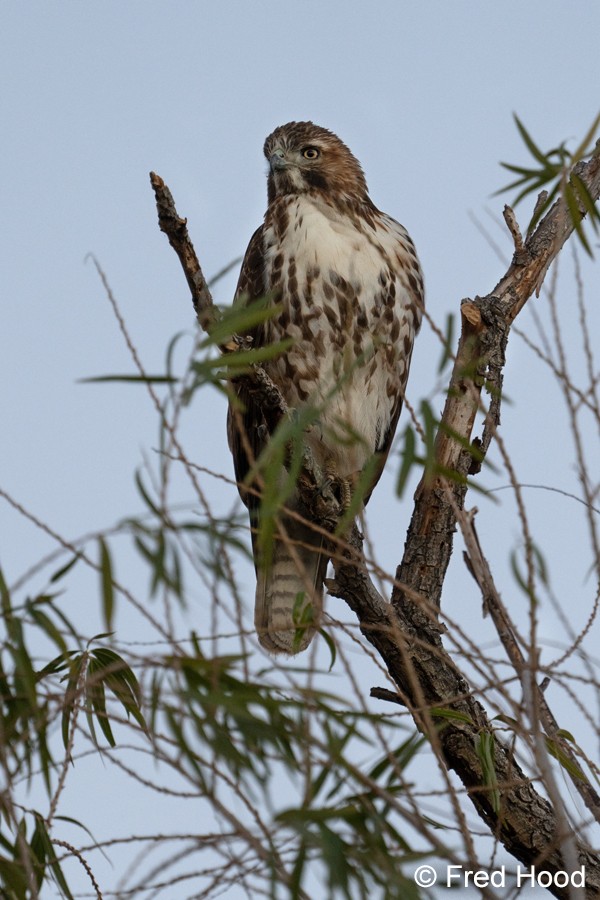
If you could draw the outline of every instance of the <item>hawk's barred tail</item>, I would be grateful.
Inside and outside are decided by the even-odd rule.
[[[284,521],[286,537],[274,540],[271,565],[266,570],[258,567],[255,606],[255,626],[261,645],[271,652],[276,653],[296,654],[306,649],[319,627],[323,605],[323,585],[329,558],[320,552],[323,540],[310,527],[287,517]]]

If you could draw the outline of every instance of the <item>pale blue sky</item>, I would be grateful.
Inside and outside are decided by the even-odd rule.
[[[362,162],[374,202],[408,227],[416,243],[425,273],[429,311],[438,323],[466,297],[489,292],[503,271],[501,264],[470,220],[470,210],[487,225],[508,257],[511,243],[484,210],[498,216],[506,199],[489,196],[510,179],[497,163],[527,161],[511,117],[516,111],[543,148],[583,134],[598,111],[598,45],[600,6],[595,0],[505,0],[501,3],[460,0],[357,2],[353,0],[145,2],[20,2],[4,0],[0,8],[1,305],[0,310],[0,484],[28,509],[67,537],[108,526],[140,507],[131,476],[142,449],[156,446],[155,415],[141,388],[77,384],[80,377],[133,370],[95,270],[85,257],[92,252],[105,270],[147,369],[161,371],[166,343],[176,331],[194,329],[192,306],[177,260],[158,228],[147,172],[152,169],[166,179],[188,224],[207,277],[242,253],[266,206],[264,138],[277,124],[306,117],[337,132]],[[518,405],[505,408],[503,421],[521,478],[579,492],[560,435],[562,412],[556,417],[552,400],[531,405],[525,401],[546,391],[546,373],[514,338],[510,343],[506,388]],[[189,451],[204,465],[232,474],[225,442],[223,399],[213,393],[198,399],[182,430]],[[0,560],[11,582],[54,544],[0,501]],[[398,558],[406,524],[391,501],[392,475],[372,500],[373,518],[382,520],[378,537],[389,566]],[[573,571],[560,572],[561,524],[574,508],[549,494],[538,500],[533,519],[549,527],[548,546],[562,588],[573,584]],[[416,351],[409,395],[417,399],[434,385],[440,349],[426,326]],[[479,531],[496,545],[500,566],[519,537],[508,497],[505,520],[486,507]],[[215,506],[229,510],[236,494],[208,486]],[[232,273],[215,291],[220,303],[229,300],[237,277]],[[472,587],[469,601],[479,617],[478,597]]]

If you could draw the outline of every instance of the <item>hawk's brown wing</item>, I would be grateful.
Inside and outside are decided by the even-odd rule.
[[[255,403],[251,392],[235,383],[230,385],[231,397],[228,413],[227,428],[229,446],[233,456],[235,474],[241,498],[250,511],[252,523],[254,514],[259,504],[258,496],[247,491],[242,486],[248,472],[264,446],[261,433],[268,434],[266,428],[260,429],[266,423],[259,406]],[[263,226],[260,226],[252,236],[244,257],[235,294],[235,301],[247,303],[265,296],[263,245]],[[264,339],[262,327],[258,326],[250,332],[253,339],[253,348],[261,346]]]
[[[412,241],[406,233],[404,239],[412,250],[412,260],[405,260],[404,265],[408,265],[409,273],[408,277],[411,301],[406,313],[413,319],[413,335],[409,343],[405,345],[405,360],[406,364],[403,379],[395,398],[389,424],[387,428],[380,438],[376,448],[376,453],[378,461],[369,489],[364,498],[366,504],[384,469],[393,441],[403,405],[413,347],[414,338],[419,329],[422,313],[425,303],[423,278]]]

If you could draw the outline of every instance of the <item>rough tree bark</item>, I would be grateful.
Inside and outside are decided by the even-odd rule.
[[[424,478],[416,493],[414,510],[390,603],[379,595],[362,564],[362,538],[354,526],[344,552],[334,552],[335,580],[328,582],[329,593],[344,599],[357,616],[364,635],[378,651],[398,689],[397,695],[375,688],[374,695],[406,705],[447,768],[457,773],[476,809],[493,834],[518,861],[554,873],[569,870],[573,862],[586,867],[586,897],[600,897],[600,862],[595,852],[568,834],[562,813],[537,792],[509,749],[496,739],[494,747],[499,806],[486,783],[475,745],[479,734],[493,732],[491,722],[442,642],[444,627],[438,621],[441,593],[452,551],[454,531],[460,522],[468,551],[467,562],[525,691],[532,695],[546,734],[577,767],[569,746],[561,739],[555,722],[535,681],[535,673],[521,655],[477,539],[472,517],[464,511],[468,476],[477,473],[499,423],[505,351],[511,324],[534,292],[539,292],[546,271],[576,226],[561,200],[557,201],[524,242],[510,208],[505,208],[505,217],[515,243],[515,255],[506,273],[488,296],[462,301],[461,310],[462,329],[442,419],[436,436],[434,472],[444,473]],[[160,228],[166,233],[182,264],[202,328],[215,319],[212,299],[187,232],[186,221],[178,216],[170,193],[160,177],[151,172],[151,182],[156,195]],[[594,202],[600,195],[600,142],[588,162],[579,163],[574,172],[586,185]],[[323,523],[324,509],[315,510],[318,476],[307,461],[301,482],[305,504],[314,521]],[[265,400],[285,414],[284,403],[258,366],[248,376],[255,390],[265,391]],[[593,816],[600,821],[600,799],[586,778],[573,777],[573,782]],[[480,439],[472,436],[484,386],[491,397]],[[330,496],[324,519],[334,524],[339,511]],[[548,888],[557,897],[575,896],[567,887]],[[440,730],[439,709],[452,712]],[[243,339],[234,339],[234,346],[243,344]]]

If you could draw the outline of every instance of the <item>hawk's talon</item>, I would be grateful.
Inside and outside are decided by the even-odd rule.
[[[323,494],[328,491],[332,491],[344,511],[350,507],[352,496],[352,480],[339,475],[335,461],[330,458],[325,462],[323,470],[324,478],[320,488],[320,493]]]

